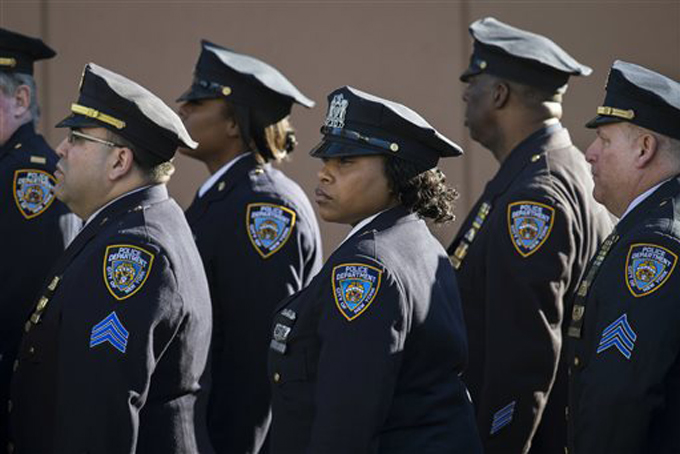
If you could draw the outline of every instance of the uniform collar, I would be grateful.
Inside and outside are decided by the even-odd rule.
[[[558,122],[542,128],[541,128],[530,135],[514,148],[502,164],[496,175],[488,184],[485,192],[492,196],[502,193],[527,165],[545,159],[545,154],[548,150],[555,149],[564,148],[572,145],[571,139],[568,130],[561,125],[562,124]]]
[[[622,219],[636,207],[651,195],[661,186],[666,182],[671,179],[667,179],[655,185],[641,194],[636,197],[629,205],[626,210],[620,218],[620,220]]]
[[[418,220],[417,215],[408,211],[403,205],[399,205],[380,212],[363,220],[352,229],[347,237],[336,249],[338,249],[352,238],[357,238],[368,232],[375,231],[382,231],[394,225],[411,220]]]
[[[36,135],[34,123],[31,120],[18,128],[12,135],[4,145],[0,147],[0,154],[10,151],[23,142],[28,140],[32,137]]]
[[[251,152],[247,152],[239,155],[231,160],[225,164],[216,172],[208,178],[200,188],[196,197],[200,198],[204,196],[220,179],[225,173],[239,161],[247,156],[252,154]]]
[[[641,221],[649,216],[650,211],[654,210],[668,200],[680,194],[680,176],[676,176],[662,183],[657,189],[653,191],[637,205],[631,209],[621,218],[616,226],[616,230],[621,234],[625,233]]]
[[[167,187],[162,183],[157,185],[147,186],[133,190],[111,201],[102,207],[89,217],[83,230],[90,224],[103,224],[113,217],[136,208],[145,206],[162,201],[168,198]]]

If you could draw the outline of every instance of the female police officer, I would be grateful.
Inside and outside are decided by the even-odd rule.
[[[311,204],[298,185],[266,162],[282,160],[296,145],[288,117],[294,102],[309,108],[315,104],[306,97],[276,69],[259,60],[204,41],[191,88],[181,96],[180,116],[199,145],[196,150],[182,149],[184,153],[205,163],[212,175],[200,189],[186,215],[195,237],[208,276],[214,315],[212,350],[212,388],[209,401],[208,424],[211,440],[217,453],[266,453],[266,437],[270,419],[270,401],[266,367],[269,328],[273,311],[279,301],[307,284],[322,265],[321,245],[318,226]]]
[[[329,111],[322,130],[325,139],[311,154],[324,160],[316,193],[321,216],[324,220],[353,225],[350,235],[331,256],[309,286],[281,303],[274,319],[269,359],[273,416],[270,445],[276,454],[325,453],[406,453],[481,452],[471,404],[459,375],[466,361],[466,336],[455,278],[444,249],[430,233],[421,216],[440,222],[452,219],[453,191],[444,184],[444,175],[435,167],[440,156],[459,156],[461,149],[433,129],[424,119],[406,107],[345,86],[329,94]]]

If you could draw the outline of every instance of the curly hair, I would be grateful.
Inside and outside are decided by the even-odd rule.
[[[446,175],[436,167],[430,170],[422,171],[413,163],[394,157],[385,157],[385,173],[388,179],[391,189],[398,197],[400,203],[410,211],[416,213],[421,217],[431,219],[438,224],[446,223],[454,220],[454,202],[458,197],[457,191],[446,184]]]

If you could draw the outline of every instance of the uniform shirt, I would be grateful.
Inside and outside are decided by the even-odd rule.
[[[626,215],[617,225],[612,238],[615,242],[599,266],[585,296],[583,312],[572,317],[582,324],[580,336],[570,337],[570,452],[589,454],[610,453],[680,453],[680,346],[680,305],[678,301],[680,274],[677,265],[680,249],[680,180],[674,178],[665,183]]]
[[[26,327],[14,372],[10,405],[11,429],[15,452],[22,454],[101,453],[203,453],[207,443],[201,381],[206,366],[212,325],[208,286],[190,230],[179,207],[167,194],[166,186],[158,185],[123,197],[105,208],[80,232],[56,264]]]
[[[194,234],[208,277],[215,319],[212,349],[212,384],[208,422],[212,443],[218,453],[258,453],[265,442],[270,422],[270,392],[267,377],[266,361],[270,326],[274,309],[279,301],[306,285],[322,265],[322,252],[319,228],[311,205],[300,187],[281,172],[268,165],[258,165],[254,155],[250,154],[237,161],[202,197],[196,199],[185,213]]]
[[[461,260],[457,271],[470,346],[470,364],[463,377],[470,390],[476,408],[478,426],[487,452],[527,452],[532,445],[532,452],[562,452],[566,444],[566,424],[567,382],[562,349],[564,313],[570,314],[571,297],[583,274],[584,268],[602,240],[611,230],[610,218],[605,209],[592,198],[592,181],[589,168],[581,152],[572,145],[568,132],[559,123],[539,130],[520,143],[505,160],[464,223],[449,250],[454,264]]]
[[[382,213],[347,240],[333,253],[310,285],[283,302],[277,309],[272,331],[269,356],[269,374],[273,392],[272,452],[277,454],[452,453],[479,453],[481,448],[475,426],[472,406],[460,376],[467,357],[466,337],[456,282],[444,249],[430,233],[425,223],[399,206]]]
[[[2,190],[0,200],[0,236],[3,240],[4,259],[0,263],[0,275],[2,279],[2,291],[0,295],[0,401],[2,405],[0,413],[0,450],[7,445],[7,422],[6,403],[8,399],[12,367],[21,338],[23,325],[28,317],[50,268],[77,232],[81,223],[54,195],[55,179],[53,175],[58,157],[41,136],[36,134],[32,121],[20,127],[0,149],[0,186]]]

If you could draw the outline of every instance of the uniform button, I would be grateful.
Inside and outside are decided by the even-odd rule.
[[[29,354],[33,355],[35,353],[35,349],[32,345],[28,350]]]
[[[25,332],[29,332],[31,328],[31,324],[30,320],[26,322],[24,328]]]
[[[13,366],[13,370],[15,373],[18,368],[19,366],[19,360],[15,360]]]
[[[7,444],[7,450],[8,454],[13,454],[14,452],[14,446],[11,442]]]
[[[565,407],[565,419],[568,420],[569,416],[569,407]]]
[[[275,383],[279,383],[281,377],[279,373],[278,372],[273,374],[273,379]]]
[[[573,364],[574,362],[574,366],[578,367],[580,364],[580,358],[577,356],[575,356],[574,359]]]
[[[7,407],[8,409],[8,413],[11,413],[13,406],[11,399],[10,401],[9,399]]]
[[[531,162],[535,162],[539,160],[541,157],[541,155],[540,154],[536,154],[531,157]]]

